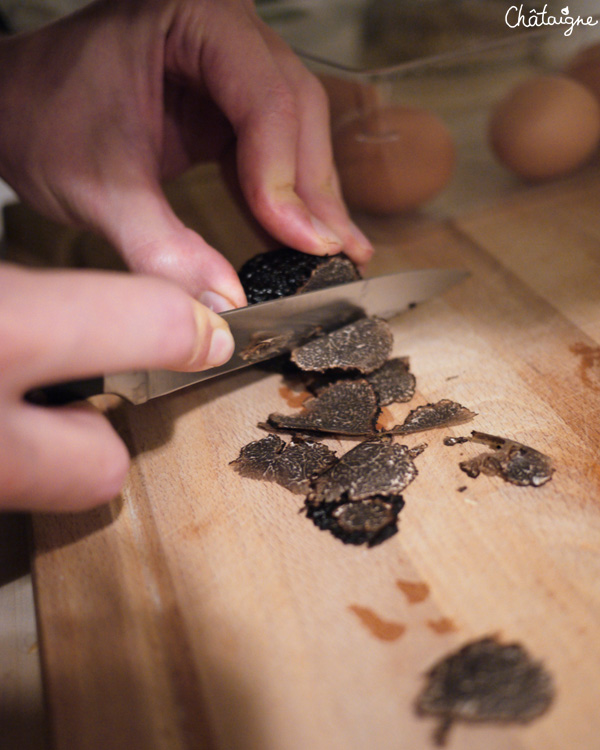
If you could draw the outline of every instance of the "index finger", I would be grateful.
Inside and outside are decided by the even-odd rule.
[[[225,320],[191,298],[173,283],[159,279],[112,272],[54,271],[33,271],[5,265],[0,270],[0,334],[4,344],[0,357],[3,389],[9,388],[18,393],[34,386],[72,378],[137,369],[167,368],[185,370],[197,370],[225,362],[233,351],[233,340]]]
[[[238,175],[245,197],[254,213],[268,231],[283,242],[303,251],[316,254],[339,253],[344,243],[334,231],[311,213],[296,191],[296,163],[300,125],[295,96],[285,77],[279,69],[249,10],[230,0],[223,0],[218,3],[205,3],[197,13],[205,13],[203,25],[175,24],[167,40],[166,61],[168,69],[193,81],[202,80],[214,100],[228,118],[237,136]]]

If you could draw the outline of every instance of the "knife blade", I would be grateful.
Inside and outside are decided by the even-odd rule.
[[[30,401],[54,405],[79,400],[104,393],[117,394],[135,405],[220,375],[272,358],[304,343],[319,333],[326,333],[367,315],[389,319],[406,309],[438,295],[467,276],[467,272],[456,269],[427,269],[400,272],[356,281],[319,290],[268,301],[220,313],[229,325],[235,341],[235,352],[227,363],[218,367],[196,372],[179,372],[167,370],[138,371],[110,374],[37,389],[28,395]]]

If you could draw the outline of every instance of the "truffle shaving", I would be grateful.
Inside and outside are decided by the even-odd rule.
[[[282,333],[278,333],[267,331],[261,331],[253,334],[249,343],[239,354],[240,358],[249,363],[256,363],[266,359],[271,359],[286,353],[294,342],[295,333],[291,331]]]
[[[503,645],[494,638],[487,637],[467,644],[435,664],[427,674],[427,684],[417,700],[417,710],[420,714],[441,717],[441,722],[435,736],[436,744],[444,745],[453,720],[461,720],[470,722],[489,721],[526,723],[541,715],[549,708],[554,696],[553,680],[542,664],[531,659],[525,649],[518,643]]]
[[[440,428],[458,425],[471,421],[477,414],[458,403],[444,398],[436,403],[420,406],[411,411],[406,418],[403,424],[392,427],[389,433],[402,435]]]
[[[369,375],[367,379],[374,388],[380,405],[385,406],[395,402],[409,402],[414,395],[416,387],[416,378],[409,370],[408,358],[395,358],[388,361],[381,367]]]
[[[398,532],[397,518],[405,504],[401,496],[392,496],[387,498],[372,498],[361,501],[347,501],[326,503],[316,506],[307,506],[307,517],[311,519],[318,528],[329,531],[334,536],[346,544],[374,546],[381,543]]]
[[[513,484],[521,486],[540,486],[550,480],[555,470],[551,458],[544,454],[528,446],[512,440],[479,432],[473,431],[469,440],[489,446],[493,450],[481,454],[471,459],[460,462],[459,467],[471,477],[475,478],[481,473],[488,475],[496,475]]]
[[[285,415],[277,413],[270,414],[267,421],[268,426],[278,429],[289,430],[304,430],[328,433],[351,435],[364,435],[374,433],[376,424],[380,411],[374,391],[371,385],[364,380],[341,381],[330,386],[323,390],[318,397],[307,400],[304,405],[304,411],[293,415]]]
[[[389,438],[364,441],[346,453],[334,464],[314,481],[306,501],[308,505],[317,505],[324,503],[338,502],[344,498],[353,501],[362,500],[376,496],[385,497],[399,495],[414,479],[418,473],[410,451],[406,446],[392,443]]]
[[[292,351],[291,359],[300,369],[311,371],[323,371],[332,369],[355,370],[364,374],[368,374],[381,367],[386,361],[392,349],[393,337],[388,324],[383,320],[376,318],[363,318],[312,341]]]
[[[334,256],[321,258],[321,262],[317,265],[308,279],[297,291],[297,293],[303,293],[313,291],[358,280],[362,277],[355,264],[344,254],[340,254]]]
[[[239,457],[230,463],[241,476],[276,482],[292,492],[306,494],[312,480],[338,460],[335,455],[327,446],[311,440],[294,437],[287,445],[278,435],[270,435],[262,439],[250,443],[241,449]]]
[[[386,406],[392,403],[409,401],[414,395],[416,387],[416,378],[409,370],[408,357],[390,359],[381,367],[366,376],[357,375],[351,373],[345,374],[335,370],[325,372],[311,371],[302,371],[297,368],[290,374],[299,378],[306,389],[312,393],[317,394],[329,385],[342,379],[349,380],[354,378],[363,377],[373,386],[380,406]]]

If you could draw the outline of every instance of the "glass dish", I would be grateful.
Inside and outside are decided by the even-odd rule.
[[[560,72],[578,50],[600,40],[600,25],[579,25],[567,36],[565,26],[511,27],[506,23],[510,3],[493,0],[348,0],[263,0],[258,11],[292,46],[324,83],[330,99],[332,137],[334,141],[352,120],[363,121],[369,115],[397,105],[420,108],[437,115],[449,130],[455,146],[455,163],[450,181],[417,209],[440,217],[460,213],[528,186],[498,162],[489,144],[488,125],[491,109],[517,83],[535,74]],[[373,163],[373,181],[381,177],[381,163]],[[587,19],[585,2],[580,2],[576,12]],[[373,133],[359,132],[356,138],[373,139]],[[391,130],[376,137],[394,139],[395,133]],[[532,4],[524,3],[524,15]]]

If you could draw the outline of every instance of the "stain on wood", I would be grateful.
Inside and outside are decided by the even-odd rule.
[[[404,624],[390,621],[386,621],[369,608],[357,605],[349,605],[348,609],[354,613],[359,619],[362,624],[372,635],[380,640],[390,642],[394,641],[401,637],[406,631],[406,627]]]
[[[442,617],[436,620],[427,620],[427,627],[435,633],[441,635],[457,631],[458,628],[452,619],[446,617]]]
[[[422,602],[429,596],[430,590],[428,584],[424,582],[402,580],[398,579],[396,582],[397,587],[400,589],[405,596],[409,604],[414,604]]]
[[[311,398],[311,394],[307,391],[302,391],[300,392],[294,391],[286,386],[281,386],[279,389],[279,395],[285,400],[287,405],[292,408],[300,408],[308,398]]]
[[[392,428],[396,421],[388,407],[382,407],[376,426],[376,429],[380,431],[385,431]]]
[[[581,357],[579,364],[579,371],[582,382],[593,391],[600,392],[600,346],[590,346],[578,341],[569,348],[571,352]]]

